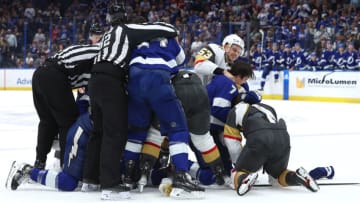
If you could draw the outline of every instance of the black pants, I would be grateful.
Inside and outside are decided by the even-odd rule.
[[[238,171],[243,170],[251,172],[255,172],[263,166],[264,170],[274,178],[278,178],[281,173],[287,168],[290,154],[290,138],[288,133],[286,129],[286,125],[282,118],[278,123],[270,123],[261,118],[252,118],[246,120],[246,127],[244,124],[244,135],[246,138],[246,144],[241,152],[235,165],[235,167]]]
[[[117,185],[121,182],[120,169],[120,162],[122,154],[124,150],[127,139],[128,120],[127,99],[125,92],[125,72],[123,78],[115,77],[109,74],[101,73],[92,73],[92,76],[89,82],[89,93],[92,113],[92,117],[94,124],[93,132],[90,136],[87,148],[87,157],[85,162],[84,177],[84,182],[96,183],[100,182],[101,188],[109,188]],[[97,66],[113,66],[109,63],[102,63],[94,65],[94,69]]]
[[[38,131],[36,151],[36,159],[45,163],[47,158],[47,154],[50,152],[54,138],[59,135],[60,150],[61,156],[61,163],[63,163],[64,152],[67,133],[72,124],[75,122],[78,116],[78,112],[77,108],[70,84],[64,73],[61,72],[51,65],[46,65],[48,66],[38,68],[34,73],[32,79],[32,87],[33,99],[36,110],[40,120],[38,127]]]
[[[210,106],[208,97],[206,89],[203,85],[199,77],[193,73],[189,78],[185,78],[177,77],[172,80],[176,95],[181,102],[186,116],[189,132],[196,134],[204,134],[210,130]],[[181,73],[186,73],[185,71],[181,71],[177,74],[181,76]]]

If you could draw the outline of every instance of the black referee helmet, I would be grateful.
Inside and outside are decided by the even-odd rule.
[[[90,31],[90,34],[102,35],[104,32],[103,28],[97,23],[93,23],[90,28],[89,33]]]
[[[128,21],[128,16],[126,11],[125,8],[124,4],[115,4],[111,5],[108,12],[109,16],[109,20],[110,24],[114,25],[118,24],[127,23]]]

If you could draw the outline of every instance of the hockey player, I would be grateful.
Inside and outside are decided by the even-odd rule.
[[[135,170],[135,162],[138,160],[142,145],[148,135],[147,133],[154,115],[159,121],[161,133],[167,135],[169,142],[169,149],[172,162],[175,167],[174,182],[171,196],[179,198],[183,196],[198,198],[203,196],[204,189],[194,184],[191,180],[187,178],[188,164],[188,144],[189,134],[185,114],[171,84],[171,76],[175,74],[179,71],[179,67],[184,63],[185,55],[183,50],[176,38],[163,38],[141,43],[133,52],[131,62],[130,60],[128,89],[129,99],[129,127],[128,140],[125,149],[124,157],[125,169],[125,183],[130,185],[133,181],[131,172]],[[167,112],[171,108],[171,113]]]
[[[264,57],[262,51],[262,45],[260,44],[259,43],[256,47],[256,49],[253,55],[252,60],[252,66],[257,70],[262,70],[263,68]]]
[[[208,95],[211,108],[211,116],[210,120],[211,124],[213,130],[223,130],[224,124],[225,123],[228,111],[232,108],[232,106],[240,101],[253,104],[261,101],[261,96],[257,92],[253,91],[249,91],[249,88],[247,82],[248,79],[254,77],[253,71],[250,65],[246,63],[242,62],[237,62],[231,65],[231,69],[228,71],[233,75],[234,79],[232,80],[222,75],[218,75],[214,77],[206,87]]]
[[[245,46],[244,42],[238,35],[234,34],[230,34],[225,37],[222,42],[222,46],[215,44],[211,43],[207,46],[201,49],[195,57],[194,65],[195,63],[194,69],[197,74],[203,79],[203,83],[206,85],[212,75],[224,75],[233,80],[233,76],[229,72],[230,67],[233,62],[239,58],[239,56],[243,54],[245,50]]]
[[[63,170],[59,172],[58,171],[41,169],[30,165],[31,164],[21,164],[14,162],[10,172],[8,180],[6,185],[12,189],[12,190],[16,190],[21,184],[26,182],[30,179],[33,181],[46,186],[58,189],[64,191],[71,191],[75,190],[78,186],[79,180],[82,180],[83,167],[85,155],[85,151],[89,134],[92,129],[92,125],[90,121],[89,113],[83,113],[72,126],[69,130],[66,142]]]
[[[207,133],[203,135],[192,134],[191,132],[195,132],[201,129],[204,130],[209,128],[206,127],[207,121],[200,125],[199,122],[209,120],[206,117],[206,109],[197,105],[198,103],[208,107],[209,104],[204,104],[203,102],[209,100],[202,97],[207,95],[201,89],[200,79],[195,75],[184,72],[184,74],[178,74],[173,80],[173,84],[178,97],[182,103],[187,116],[189,126],[193,126],[190,128],[191,141],[195,147],[191,147],[195,152],[198,162],[193,162],[189,161],[189,171],[192,177],[204,185],[210,185],[215,183],[228,185],[227,175],[229,175],[231,164],[227,155],[227,151],[223,151],[222,143],[213,135],[216,145],[212,139]],[[208,85],[212,90],[212,96],[218,95],[219,96],[216,100],[227,100],[227,103],[235,103],[241,100],[244,100],[248,102],[258,102],[258,95],[247,94],[246,91],[240,94],[237,90],[237,86],[246,81],[248,77],[253,76],[253,74],[251,66],[243,62],[235,62],[229,71],[234,77],[237,84],[225,76],[221,75],[216,75]],[[213,106],[216,116],[222,117],[227,114],[226,112],[230,107],[221,108],[216,106]],[[150,148],[155,148],[151,146],[160,146],[157,139],[152,138],[147,142],[152,143],[147,146],[146,141],[143,149]],[[218,127],[218,131],[223,131],[223,125]],[[227,96],[228,92],[232,92],[231,97]],[[224,91],[215,91],[215,89],[221,89]],[[225,97],[225,99],[221,99],[220,96]],[[194,87],[197,91],[192,91]],[[143,150],[148,154],[148,150]],[[218,159],[220,151],[221,157]],[[227,167],[223,168],[224,163]],[[214,160],[212,163],[208,160]],[[153,144],[154,142],[158,142],[157,144]],[[198,101],[203,101],[202,104]],[[189,90],[192,85],[193,88]]]
[[[358,51],[354,49],[354,45],[353,42],[349,42],[347,50],[346,49],[344,58],[346,59],[346,69],[349,70],[359,70],[360,68],[360,60]]]
[[[322,70],[334,70],[334,58],[335,52],[332,47],[333,46],[331,42],[332,41],[327,41],[326,44],[326,50],[323,50],[322,53],[321,58],[319,64],[320,65]]]
[[[315,71],[320,70],[319,61],[317,57],[315,52],[312,52],[307,60],[306,65],[304,70],[313,71]]]
[[[339,42],[338,45],[338,51],[335,52],[334,59],[334,69],[337,70],[344,70],[346,69],[346,65],[347,61],[345,57],[345,44],[343,42]]]
[[[300,43],[298,42],[296,42],[295,45],[295,50],[293,51],[294,61],[295,59],[294,69],[297,70],[305,70],[306,60],[308,56],[307,52],[304,51],[301,47]]]
[[[272,45],[272,50],[266,53],[266,57],[265,57],[267,61],[266,62],[262,73],[260,87],[259,91],[263,91],[266,82],[266,78],[270,73],[272,70],[274,73],[274,79],[275,83],[278,82],[279,76],[279,72],[280,66],[284,61],[284,59],[278,49],[278,44],[275,42],[273,42]]]
[[[285,47],[284,50],[282,54],[282,57],[284,60],[283,64],[282,64],[286,70],[292,70],[294,67],[294,57],[292,53],[291,46],[291,45],[287,43],[286,45],[285,43]]]
[[[190,147],[196,154],[196,156],[202,164],[201,167],[206,168],[210,178],[209,178],[201,182],[205,185],[214,184],[222,185],[226,183],[227,179],[225,170],[220,155],[218,148],[209,132],[210,128],[210,105],[206,89],[203,85],[201,80],[196,73],[184,70],[181,70],[172,78],[172,82],[175,92],[183,107],[186,116],[190,137]],[[154,164],[155,160],[158,158],[159,154],[163,139],[161,137],[160,132],[156,133],[157,130],[152,128],[149,132],[146,140],[142,149],[142,154],[140,160],[140,166],[141,170],[146,167],[148,172]],[[139,182],[139,186],[146,184],[147,176],[149,175],[143,175]],[[194,178],[197,178],[196,174],[192,173],[195,168],[189,168],[190,175]],[[148,165],[145,167],[141,167],[143,165]]]
[[[252,105],[244,103],[239,103],[231,110],[227,118],[224,133],[224,142],[228,149],[232,160],[235,165],[235,169],[231,175],[232,180],[238,195],[243,195],[247,193],[255,182],[257,178],[257,171],[262,167],[269,175],[278,180],[279,184],[283,186],[294,185],[302,185],[313,192],[317,192],[319,188],[316,182],[306,171],[302,166],[295,171],[287,170],[290,152],[290,139],[284,119],[278,119],[275,111],[271,106],[261,103]],[[246,139],[246,145],[242,148],[241,143],[242,137],[241,132]]]
[[[234,79],[232,80],[223,75],[217,75],[213,77],[213,78],[207,86],[207,91],[209,99],[211,111],[210,122],[210,127],[211,133],[220,151],[221,156],[227,172],[229,172],[232,166],[229,160],[228,154],[226,149],[219,138],[219,134],[223,133],[224,124],[225,124],[227,115],[230,109],[238,102],[243,101],[249,103],[257,103],[261,101],[261,96],[257,92],[253,91],[249,91],[249,87],[247,85],[247,79],[254,77],[253,71],[250,65],[243,62],[237,62],[231,65],[231,69],[228,71],[233,75]],[[201,168],[204,168],[201,162],[199,161]]]

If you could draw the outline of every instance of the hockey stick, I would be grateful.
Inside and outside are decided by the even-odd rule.
[[[261,70],[262,66],[262,60],[263,48],[264,34],[263,30],[261,28],[259,31],[261,34],[261,44],[260,57],[261,57],[259,70]]]
[[[336,182],[338,183],[334,182],[336,183],[318,183],[319,186],[338,186],[353,185],[360,185],[360,183],[358,182]],[[272,185],[270,184],[256,184],[252,186],[256,187],[272,187]],[[293,185],[296,186],[301,186],[299,185]]]

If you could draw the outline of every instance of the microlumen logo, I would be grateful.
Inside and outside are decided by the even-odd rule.
[[[305,78],[299,79],[301,78],[296,77],[296,87],[299,88],[304,88],[305,86],[309,87],[313,86],[320,87],[354,87],[357,85],[358,81],[356,80],[336,79],[332,78],[328,78],[326,77],[330,74],[326,74],[321,78],[316,77],[310,78]]]

